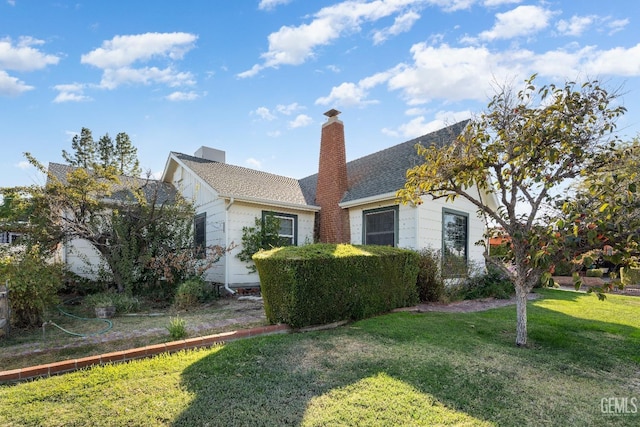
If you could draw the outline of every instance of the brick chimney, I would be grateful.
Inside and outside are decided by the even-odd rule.
[[[322,126],[320,153],[316,195],[316,204],[321,207],[319,225],[319,241],[325,243],[350,243],[350,232],[348,211],[338,206],[348,188],[344,131],[343,122],[336,117],[341,113],[334,108],[324,113],[329,118]]]

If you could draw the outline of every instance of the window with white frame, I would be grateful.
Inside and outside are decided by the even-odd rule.
[[[443,272],[450,276],[458,276],[466,274],[468,255],[468,214],[448,209],[443,209],[442,233],[443,268]]]
[[[398,240],[398,216],[399,210],[398,205],[368,210],[363,210],[363,244],[376,245],[397,246]]]
[[[269,215],[279,221],[278,238],[279,236],[279,245],[286,246],[297,245],[297,222],[298,216],[293,214],[262,211],[262,217],[263,225]]]

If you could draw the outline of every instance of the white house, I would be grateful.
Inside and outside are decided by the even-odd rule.
[[[429,247],[453,254],[466,261],[483,262],[483,248],[473,245],[484,237],[485,225],[472,204],[462,199],[449,203],[439,200],[426,200],[419,206],[397,204],[395,193],[404,186],[406,170],[424,161],[416,154],[415,144],[449,144],[463,130],[467,122],[462,122],[347,163],[343,122],[337,118],[339,111],[331,110],[324,114],[329,117],[322,130],[318,173],[299,180],[225,163],[225,152],[202,146],[193,156],[174,152],[170,153],[161,180],[169,183],[195,204],[197,214],[194,221],[197,244],[227,246],[241,243],[242,227],[254,225],[256,219],[271,213],[281,220],[281,236],[290,239],[292,244],[300,245],[318,240],[322,242],[364,244],[381,244],[417,249]],[[208,280],[224,283],[227,289],[259,285],[258,273],[251,273],[235,255],[236,251],[224,257],[208,274]],[[485,199],[492,204],[497,204],[493,195],[488,194]]]

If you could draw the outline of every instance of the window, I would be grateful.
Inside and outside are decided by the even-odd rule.
[[[263,225],[269,215],[279,221],[278,235],[279,245],[284,246],[297,245],[297,215],[263,211],[262,214]]]
[[[466,274],[467,261],[468,257],[468,214],[445,209],[443,209],[443,270],[450,276],[458,276]]]
[[[206,212],[196,215],[194,218],[194,246],[197,256],[204,257],[206,250]]]
[[[363,211],[363,244],[378,245],[396,246],[398,242],[398,214],[399,210],[398,206],[388,207]]]

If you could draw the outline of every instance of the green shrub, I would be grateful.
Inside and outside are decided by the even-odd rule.
[[[170,336],[173,340],[177,340],[185,338],[188,334],[186,328],[186,321],[180,317],[170,318],[169,326],[166,328],[169,332]]]
[[[563,261],[556,264],[555,267],[553,274],[557,276],[572,276],[574,270],[573,269],[571,263],[570,263],[566,261]]]
[[[329,323],[342,320],[358,319],[417,303],[416,280],[418,272],[418,254],[413,251],[383,246],[357,246],[341,244],[314,244],[300,247],[290,246],[257,253],[253,258],[259,272],[265,312],[270,323],[285,323],[295,327]]]
[[[264,218],[255,218],[255,225],[252,227],[245,226],[242,230],[243,233],[241,241],[241,249],[236,256],[242,261],[248,263],[246,267],[251,273],[256,272],[256,267],[252,260],[253,255],[262,250],[269,250],[276,247],[284,246],[288,244],[279,237],[280,224],[280,220],[271,214],[267,214]]]
[[[620,278],[622,285],[627,286],[640,284],[640,268],[624,267],[620,269]]]
[[[423,302],[428,301],[434,302],[442,300],[445,293],[445,285],[440,270],[440,264],[441,260],[438,251],[428,248],[418,251],[419,259],[419,270],[417,280],[417,289],[419,301]]]
[[[597,268],[593,269],[588,269],[586,272],[586,276],[589,277],[594,277],[599,278],[603,277],[603,271],[600,269]]]
[[[115,307],[117,313],[121,314],[135,312],[140,308],[140,303],[137,298],[125,293],[119,293],[112,291],[108,291],[104,292],[101,292],[88,295],[84,298],[83,303],[90,311],[98,307],[108,307],[110,306]]]
[[[63,267],[59,264],[51,264],[38,252],[37,248],[33,248],[26,252],[17,253],[3,259],[0,263],[0,279],[9,280],[9,296],[11,315],[11,322],[18,327],[38,327],[42,325],[45,312],[56,305],[59,301],[57,294],[62,285]]]
[[[469,278],[456,288],[453,291],[452,299],[463,299],[467,300],[491,297],[501,299],[508,299],[515,293],[514,284],[504,274],[495,267],[489,266],[484,273],[475,275]]]
[[[214,298],[215,296],[213,288],[210,284],[199,278],[193,278],[180,284],[177,289],[174,299],[174,305],[176,308],[185,309],[208,301]]]

